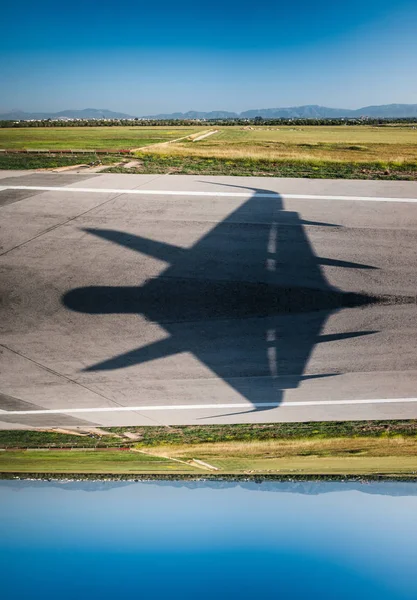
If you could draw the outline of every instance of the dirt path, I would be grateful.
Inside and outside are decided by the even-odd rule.
[[[197,142],[202,140],[206,138],[219,132],[219,130],[214,130],[203,134],[197,137],[192,140],[193,142]]]
[[[193,136],[197,134],[193,133],[182,137],[171,140],[170,140],[163,142],[156,142],[158,143],[148,145],[140,148],[132,149],[131,152],[133,153],[137,151],[146,151],[150,148],[165,146],[174,143],[181,141],[185,139],[191,139],[192,137]],[[209,131],[202,134],[202,135],[206,136],[208,134],[215,133],[213,132]],[[199,139],[202,136],[198,136]]]
[[[156,454],[142,450],[137,449],[135,448],[131,448],[131,452],[132,451],[159,458],[163,458],[189,466],[193,466],[204,471],[212,470],[217,468],[210,466],[206,464],[201,461],[197,461],[194,459],[191,461],[187,461],[172,457],[168,455],[164,454]]]

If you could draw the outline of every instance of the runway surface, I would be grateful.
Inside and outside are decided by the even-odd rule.
[[[66,174],[0,171],[0,428],[101,426],[363,419],[417,418],[417,183],[228,177]]]

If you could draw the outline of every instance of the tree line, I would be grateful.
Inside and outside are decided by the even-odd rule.
[[[163,126],[167,127],[190,126],[200,126],[204,127],[211,126],[275,126],[279,125],[300,126],[353,126],[361,125],[384,126],[399,124],[417,124],[417,118],[354,118],[350,119],[344,118],[282,118],[268,119],[260,117],[256,117],[252,119],[228,118],[230,119],[192,120],[169,119],[163,120],[126,120],[122,119],[108,120],[91,119],[79,120],[54,120],[50,119],[31,121],[18,121],[6,120],[0,121],[0,128],[24,128],[67,127],[112,127],[116,126],[143,127]]]

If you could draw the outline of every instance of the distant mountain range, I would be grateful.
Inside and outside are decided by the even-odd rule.
[[[239,487],[247,490],[263,492],[292,493],[310,495],[317,495],[327,493],[355,491],[369,494],[396,497],[417,496],[417,484],[412,481],[368,481],[364,480],[326,481],[303,480],[281,481],[263,481],[259,482],[240,480],[207,480],[203,482],[197,478],[193,480],[172,481],[164,480],[154,480],[146,481],[146,474],[144,480],[140,481],[138,486],[158,486],[162,488],[168,488],[197,489],[203,487],[217,491]],[[97,492],[134,485],[138,485],[138,480],[142,476],[131,474],[132,480],[118,481],[116,475],[105,480],[95,480],[70,479],[61,479],[59,474],[56,479],[15,479],[1,482],[1,486],[18,492],[32,487],[43,488],[59,488],[64,492],[80,491],[87,492]]]
[[[140,118],[153,119],[171,119],[176,120],[246,118],[250,119],[261,117],[266,119],[277,118],[356,118],[363,117],[386,118],[404,118],[417,117],[417,104],[388,104],[390,105],[370,106],[357,109],[344,109],[323,107],[318,105],[307,105],[295,107],[254,109],[239,113],[224,111],[213,111],[209,112],[189,111],[185,113],[179,112],[150,115]],[[16,110],[0,114],[0,120],[64,119],[132,119],[137,117],[128,114],[102,109],[87,108],[82,110],[66,110],[59,112],[32,113]]]
[[[223,111],[203,112],[191,111],[183,113],[159,114],[145,117],[145,118],[164,119],[212,119],[245,118],[252,119],[256,117],[261,117],[266,119],[277,118],[340,118],[344,117],[349,118],[367,117],[386,118],[398,118],[417,117],[417,104],[389,104],[391,105],[371,106],[355,109],[344,109],[323,107],[318,105],[307,105],[295,107],[279,108],[254,109],[238,113]]]
[[[66,110],[54,113],[52,112],[35,112],[31,113],[18,110],[13,110],[6,113],[0,114],[0,120],[23,120],[54,119],[62,119],[66,118],[71,119],[131,119],[136,117],[120,112],[115,112],[105,109],[86,108],[82,110]]]

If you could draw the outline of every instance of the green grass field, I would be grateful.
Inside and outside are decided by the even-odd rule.
[[[0,128],[0,149],[49,149],[53,150],[64,149],[84,150],[107,149],[133,149],[168,141],[192,134],[200,130],[196,127],[121,127],[74,127]]]
[[[351,161],[357,162],[380,161],[396,162],[417,161],[417,127],[412,125],[378,127],[377,126],[328,126],[218,127],[218,132],[200,141],[186,139],[167,145],[148,148],[147,152],[180,156],[232,159],[242,158],[276,160],[288,159],[302,160]],[[137,149],[158,144],[210,130],[207,125],[203,127],[80,127],[8,128],[0,129],[0,149],[81,149],[85,150],[104,149]]]
[[[204,475],[208,473],[243,475],[247,474],[312,475],[368,475],[417,476],[417,459],[415,455],[370,456],[366,454],[350,455],[306,455],[296,454],[288,456],[253,456],[250,451],[244,456],[239,451],[235,454],[233,448],[222,447],[220,455],[213,447],[200,455],[197,450],[193,457],[217,468],[212,470],[199,467],[189,458],[189,463],[173,461],[168,458],[151,456],[132,451],[68,450],[57,451],[49,450],[6,451],[0,452],[0,473],[66,474],[70,473],[111,475],[116,474],[149,475],[168,474],[189,474]]]
[[[122,163],[112,168],[112,172],[217,175],[369,179],[417,180],[417,125],[405,125],[391,126],[331,126],[217,127],[217,133],[198,141],[193,140],[209,130],[210,126],[182,127],[78,127],[10,128],[0,129],[0,149],[58,150],[131,150],[140,161],[136,168],[125,169]],[[85,156],[12,155],[0,152],[0,168],[7,169],[47,168],[89,162]]]
[[[121,451],[82,451],[66,450],[60,451],[44,450],[40,451],[32,450],[25,451],[6,451],[0,452],[0,472],[31,473],[83,473],[120,474],[169,473],[191,473],[197,471],[193,467],[167,459],[145,455],[137,452]]]

